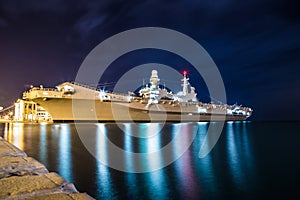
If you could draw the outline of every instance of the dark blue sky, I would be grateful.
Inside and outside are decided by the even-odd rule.
[[[212,57],[219,69],[223,78],[227,93],[228,103],[237,103],[249,106],[254,109],[253,120],[300,120],[300,20],[299,3],[295,0],[246,0],[242,1],[234,0],[212,0],[208,1],[190,0],[174,0],[132,1],[110,0],[94,1],[58,0],[45,1],[33,0],[0,0],[0,65],[1,69],[0,90],[0,105],[7,106],[13,103],[29,85],[43,85],[52,87],[65,80],[74,80],[78,69],[85,56],[97,45],[102,41],[115,34],[133,28],[151,26],[170,28],[181,32],[191,37],[200,43]],[[179,70],[184,66],[191,68],[188,63],[165,52],[150,50],[142,52],[132,52],[116,61],[108,72],[114,77],[120,76],[118,68],[121,64],[130,67],[149,62],[155,62],[169,65]],[[207,91],[201,85],[196,86],[200,99],[207,99]],[[197,85],[198,76],[190,74],[192,84]]]

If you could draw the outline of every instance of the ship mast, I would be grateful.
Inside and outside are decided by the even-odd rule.
[[[183,88],[182,93],[183,91],[183,95],[187,95],[188,93],[188,83],[189,85],[188,80],[190,79],[186,77],[187,73],[187,71],[183,71],[184,78],[180,81],[183,81],[183,85],[182,83]]]
[[[158,89],[159,85],[160,78],[159,80],[158,76],[158,72],[156,70],[152,70],[151,76],[150,79],[151,87],[154,89]]]

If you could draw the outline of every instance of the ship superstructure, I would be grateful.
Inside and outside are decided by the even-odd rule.
[[[34,102],[39,106],[49,113],[53,121],[89,121],[93,120],[102,121],[139,121],[143,122],[158,121],[196,121],[245,120],[253,114],[251,108],[234,105],[208,103],[204,103],[197,100],[197,95],[194,87],[191,86],[186,72],[183,73],[182,86],[182,90],[177,93],[170,92],[166,89],[160,87],[160,81],[157,70],[152,70],[151,76],[148,84],[139,90],[139,96],[131,95],[134,93],[120,94],[98,89],[72,82],[66,82],[59,85],[54,88],[34,87],[23,93],[23,99],[27,101]],[[74,102],[79,102],[78,106],[74,107]],[[74,112],[77,113],[75,117]]]

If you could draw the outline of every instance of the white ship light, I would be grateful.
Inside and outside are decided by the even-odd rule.
[[[75,91],[75,90],[72,86],[68,85],[65,85],[63,88],[64,92],[67,93],[74,93]]]
[[[103,97],[107,94],[105,92],[101,90],[99,94],[99,97]]]
[[[227,114],[228,114],[232,115],[233,113],[231,109],[227,109]]]
[[[198,113],[207,113],[207,109],[202,107],[198,107]]]
[[[99,98],[102,100],[109,100],[110,98],[111,97],[107,96],[106,92],[102,90],[99,92]]]
[[[132,96],[126,96],[126,100],[127,102],[131,102],[132,100]]]
[[[44,90],[43,95],[48,95],[49,94],[46,90],[45,92]]]

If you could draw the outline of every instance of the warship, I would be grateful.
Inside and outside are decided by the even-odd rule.
[[[252,115],[252,109],[247,107],[240,106],[235,104],[231,105],[210,102],[206,103],[198,101],[195,88],[190,85],[186,72],[183,73],[182,84],[182,90],[176,93],[169,91],[165,88],[160,86],[160,81],[157,70],[152,70],[150,82],[142,87],[137,94],[130,92],[127,94],[121,94],[108,91],[73,82],[65,82],[56,86],[56,88],[33,87],[29,90],[23,93],[23,101],[31,102],[37,106],[31,106],[33,109],[39,107],[46,111],[54,122],[94,121],[107,122],[127,121],[148,122],[162,121],[173,122],[221,121],[241,121],[245,120]]]

